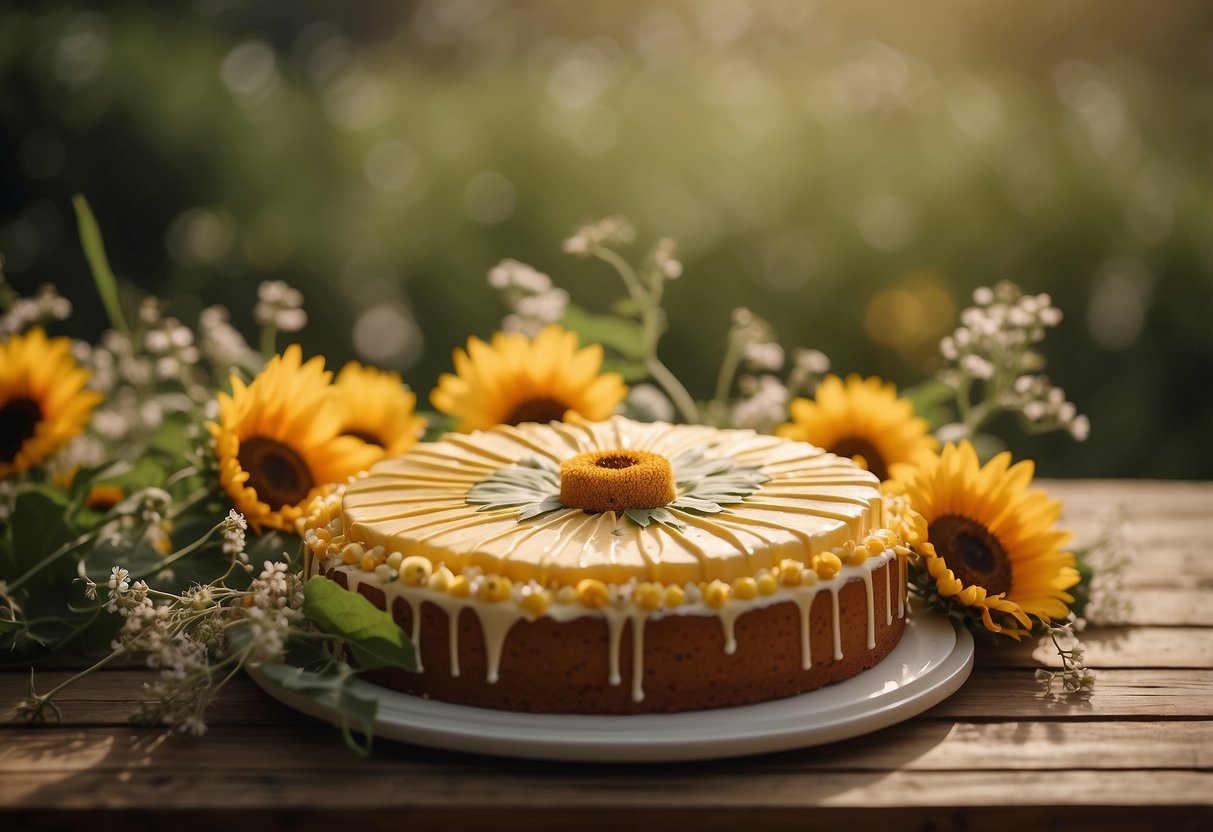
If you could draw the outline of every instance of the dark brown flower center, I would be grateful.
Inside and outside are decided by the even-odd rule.
[[[548,397],[541,397],[522,401],[503,420],[504,424],[517,425],[526,422],[535,422],[544,423],[562,420],[569,407],[565,403]]]
[[[836,442],[827,450],[840,456],[848,458],[861,457],[865,468],[883,481],[888,479],[888,466],[882,454],[872,443],[865,439],[857,437],[844,437]]]
[[[1010,558],[1001,543],[984,525],[970,518],[959,515],[943,515],[929,524],[928,538],[954,575],[966,586],[981,586],[991,595],[1011,591],[1012,575]]]
[[[285,505],[298,505],[305,499],[314,485],[312,474],[305,461],[294,449],[276,440],[263,437],[253,437],[241,442],[238,457],[241,468],[249,473],[247,486],[253,488],[259,500],[275,509]]]
[[[13,461],[24,443],[35,434],[37,425],[42,420],[43,416],[40,406],[31,398],[22,397],[12,399],[0,407],[0,462],[8,463]]]
[[[635,455],[620,453],[599,457],[594,463],[597,467],[611,469],[625,469],[637,465],[641,460]]]
[[[353,430],[355,431],[348,431],[344,434],[359,439],[368,444],[380,447],[386,447],[386,443],[379,437],[368,432]]]

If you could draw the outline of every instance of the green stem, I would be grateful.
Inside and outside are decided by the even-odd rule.
[[[727,345],[725,354],[722,359],[717,378],[714,397],[708,409],[715,411],[722,411],[726,404],[742,357],[741,350],[738,349],[737,340],[730,331],[727,340]]]
[[[81,671],[58,685],[46,694],[36,697],[47,703],[64,690],[89,675],[105,666],[115,659],[125,654],[124,649],[120,648],[115,650],[89,667]]]
[[[97,531],[90,531],[64,544],[49,554],[7,586],[6,591],[10,593],[19,588],[31,578],[48,566],[52,564],[61,557],[73,551],[96,537]]]
[[[198,550],[222,527],[221,523],[212,527],[205,535],[157,563],[154,567],[132,576],[136,580],[164,571],[178,561]]]
[[[629,295],[638,308],[644,335],[645,366],[650,375],[665,391],[679,412],[683,420],[690,423],[702,423],[702,417],[694,399],[673,373],[658,357],[657,348],[662,333],[661,300],[663,285],[655,282],[651,292],[645,290],[635,271],[625,259],[610,249],[596,247],[590,253],[613,267],[622,278]]]
[[[278,332],[277,328],[272,324],[267,324],[262,327],[260,335],[260,350],[263,360],[267,362],[276,354],[277,350],[276,344]]]

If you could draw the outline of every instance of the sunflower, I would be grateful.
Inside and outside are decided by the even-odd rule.
[[[467,432],[502,424],[513,425],[529,422],[561,421],[575,417],[596,421],[608,418],[626,395],[627,389],[618,373],[599,374],[604,352],[599,344],[577,350],[578,337],[557,325],[549,325],[532,341],[520,334],[496,333],[489,344],[474,337],[468,340],[467,351],[456,349],[454,353],[455,374],[443,373],[430,399],[436,409],[458,419],[457,430]]]
[[[70,340],[64,337],[49,339],[41,328],[34,328],[24,335],[15,335],[0,344],[0,477],[7,477],[27,470],[41,463],[83,430],[93,409],[103,398],[100,393],[83,390],[91,374],[78,366],[72,357]]]
[[[344,419],[340,432],[383,448],[387,456],[398,456],[414,445],[425,428],[425,419],[415,415],[416,395],[406,387],[398,374],[385,372],[349,361],[338,374],[333,389],[344,411]]]
[[[912,402],[898,397],[895,385],[883,382],[877,377],[863,378],[852,373],[845,381],[835,375],[827,375],[816,389],[813,400],[797,398],[790,405],[792,422],[777,426],[778,435],[811,443],[838,455],[852,459],[883,481],[905,475],[917,459],[935,449],[937,443],[929,433],[926,420],[914,416]]]
[[[973,616],[979,615],[986,629],[1018,638],[1031,630],[1033,617],[1042,621],[1065,618],[1074,599],[1067,591],[1081,580],[1073,554],[1062,549],[1071,534],[1053,527],[1061,513],[1061,505],[1041,490],[1028,490],[1035,467],[1029,459],[1010,466],[1011,456],[1004,451],[981,467],[973,446],[963,441],[959,446],[947,445],[940,455],[928,455],[905,484],[905,494],[928,525],[928,543],[921,545],[923,557],[919,578],[928,598]]]
[[[323,493],[328,485],[343,482],[384,456],[383,449],[341,432],[344,413],[330,386],[331,373],[325,370],[321,356],[302,363],[300,347],[292,345],[280,356],[275,356],[249,385],[232,376],[232,395],[218,394],[219,420],[207,425],[214,438],[221,486],[257,532],[262,526],[291,531],[310,500]]]

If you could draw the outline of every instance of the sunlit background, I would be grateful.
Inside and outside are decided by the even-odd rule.
[[[1016,436],[1011,421],[997,427],[1047,475],[1213,477],[1213,14],[1207,1],[1138,2],[696,0],[617,3],[489,0],[109,3],[21,3],[0,12],[0,242],[8,279],[26,294],[51,281],[77,303],[67,332],[91,338],[105,326],[76,239],[69,197],[83,191],[94,206],[119,276],[168,300],[172,314],[191,323],[206,305],[223,302],[251,338],[257,282],[278,277],[302,289],[311,317],[301,342],[335,364],[354,357],[398,370],[424,395],[468,334],[489,335],[504,312],[484,273],[504,256],[527,261],[551,275],[582,305],[603,311],[617,290],[605,268],[562,255],[559,244],[582,219],[622,212],[638,226],[642,245],[668,234],[680,241],[686,274],[671,284],[665,358],[696,394],[708,396],[733,306],[746,305],[773,322],[784,344],[824,350],[836,371],[880,374],[908,386],[927,377],[933,353],[976,287],[1007,279],[1051,296],[1067,317],[1045,344],[1051,377],[1093,422],[1089,441]]]

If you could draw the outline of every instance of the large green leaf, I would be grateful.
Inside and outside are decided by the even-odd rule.
[[[307,697],[326,706],[337,710],[342,731],[348,745],[358,753],[365,754],[370,751],[370,745],[378,703],[376,699],[355,694],[348,689],[352,676],[349,669],[314,672],[283,663],[264,663],[259,666],[260,672],[282,688]],[[366,737],[365,745],[355,742],[350,731],[351,727],[359,731]]]
[[[303,612],[305,616],[325,632],[340,636],[346,643],[362,670],[391,666],[412,671],[416,670],[415,648],[389,613],[381,610],[360,594],[348,591],[329,579],[317,576],[311,579],[305,587]]]
[[[644,328],[637,322],[613,316],[595,315],[571,304],[566,310],[562,322],[565,328],[576,332],[584,343],[599,343],[627,358],[636,360],[643,359],[645,350]]]

